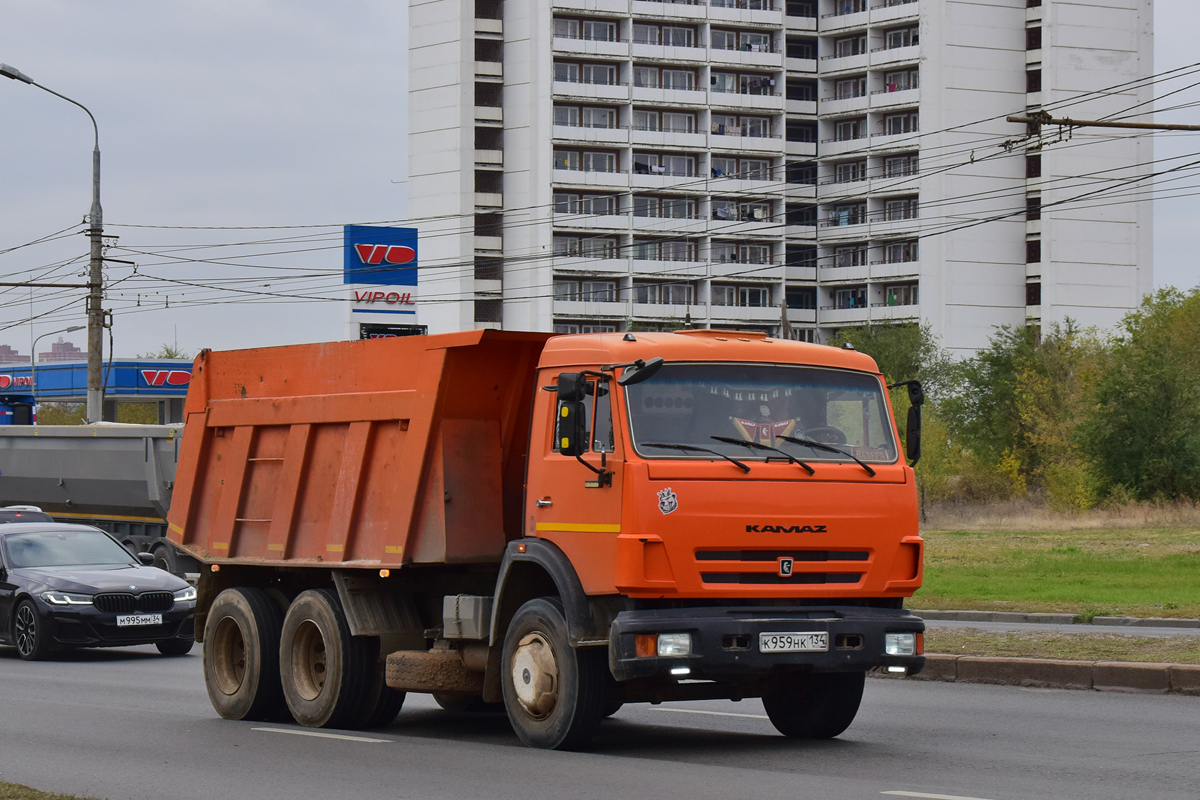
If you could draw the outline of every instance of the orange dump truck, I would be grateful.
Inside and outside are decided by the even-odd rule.
[[[195,362],[169,525],[169,538],[203,563],[197,615],[207,690],[221,717],[266,720],[289,712],[302,725],[347,728],[388,725],[409,691],[429,692],[446,708],[479,709],[502,702],[518,736],[532,747],[579,748],[623,702],[761,697],[772,723],[788,737],[821,738],[839,735],[857,714],[867,670],[920,671],[924,623],[902,607],[921,582],[923,542],[919,535],[914,474],[901,451],[887,388],[872,359],[854,351],[735,332],[691,331],[562,336],[494,331],[204,353]],[[919,458],[920,386],[911,383],[906,457]]]

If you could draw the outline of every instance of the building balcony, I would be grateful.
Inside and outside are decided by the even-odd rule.
[[[901,262],[873,262],[870,267],[870,278],[884,280],[898,278],[918,276],[920,272],[920,260]]]
[[[703,235],[707,228],[707,220],[703,218],[678,218],[632,216],[632,222],[634,234],[649,233],[671,233],[695,235]]]
[[[746,152],[778,154],[782,151],[783,140],[778,136],[759,136],[737,135],[711,133],[707,139],[707,146],[711,149],[723,151],[742,151]]]
[[[877,69],[900,65],[908,62],[917,63],[920,59],[920,45],[911,45],[910,46],[891,48],[883,48],[872,51],[870,59],[870,66]]]
[[[659,148],[676,148],[705,149],[708,145],[707,135],[702,132],[650,131],[634,129],[632,133],[632,141],[634,146],[649,146]]]
[[[866,0],[859,2],[852,2],[852,0],[835,0],[833,14],[821,14],[821,33],[827,34],[840,33],[858,28],[865,28],[871,20],[871,16],[867,8]]]
[[[693,322],[703,321],[707,319],[706,309],[703,304],[698,305],[694,303],[690,304],[677,305],[656,303],[631,303],[630,307],[632,315],[639,318],[651,318],[663,320],[678,320],[682,322],[689,314]]]
[[[793,58],[785,57],[784,67],[790,73],[816,74],[817,70],[817,59],[809,59]]]
[[[503,78],[503,65],[501,62],[481,61],[475,61],[474,73],[476,77],[487,78]]]
[[[606,274],[626,274],[629,269],[629,258],[613,258],[609,259],[578,256],[555,256],[552,260],[551,267],[556,272],[577,272],[591,274],[601,273]]]
[[[633,87],[632,98],[634,102],[660,105],[691,106],[701,107],[707,104],[707,93],[703,90],[669,89],[642,87]]]
[[[785,99],[785,110],[790,115],[815,116],[817,112],[817,102],[814,100],[797,100]]]
[[[634,277],[654,277],[658,278],[677,277],[692,279],[704,278],[708,270],[708,262],[700,261],[668,261],[632,259],[632,268]]]
[[[920,100],[920,92],[919,88],[886,91],[885,90],[874,92],[870,95],[870,110],[890,110],[900,106],[909,105],[916,106]]]
[[[769,262],[764,263],[729,261],[715,261],[711,263],[709,271],[712,278],[717,279],[744,279],[766,281],[777,281],[782,280],[785,268],[780,264]],[[777,318],[780,311],[776,308]]]
[[[764,26],[783,27],[783,0],[779,0],[775,9],[754,9],[735,6],[745,6],[749,4],[732,0],[711,0],[708,12],[709,23],[755,26]],[[721,2],[727,4],[722,7]]]
[[[556,230],[573,231],[627,231],[629,227],[629,217],[625,214],[613,214],[609,215],[595,214],[572,214],[555,212],[552,217],[552,224]]]
[[[773,198],[779,194],[780,186],[780,180],[768,179],[753,180],[744,178],[720,176],[710,179],[706,191],[724,194],[755,195],[760,195]],[[792,185],[787,188],[805,188],[802,186]],[[792,195],[788,192],[787,199],[793,199]]]
[[[499,166],[503,165],[503,150],[475,150],[475,163],[478,165]]]
[[[627,188],[629,184],[629,174],[622,172],[600,172],[554,168],[552,172],[552,181],[555,185],[572,186],[579,186],[585,188]]]
[[[861,198],[870,193],[872,182],[867,179],[859,180],[835,182],[825,182],[820,185],[818,195],[821,203],[843,202],[847,200]]]
[[[858,96],[839,98],[833,97],[821,99],[819,103],[820,112],[823,116],[849,114],[856,113],[861,114],[866,112],[870,104],[870,97],[866,94]]]
[[[912,149],[919,140],[919,131],[915,130],[898,134],[873,134],[870,138],[870,146],[873,148],[897,148]]]
[[[499,107],[481,106],[474,106],[474,117],[477,122],[503,122],[503,109]]]
[[[727,220],[718,218],[710,219],[709,231],[710,235],[724,237],[742,237],[758,239],[772,239],[782,235],[782,217],[778,221],[768,218],[758,221]]]
[[[784,148],[786,155],[790,156],[811,157],[816,157],[817,153],[817,142],[785,141]]]
[[[879,25],[911,19],[915,21],[919,18],[920,6],[917,0],[902,0],[898,2],[891,0],[885,3],[873,0],[876,4],[870,9],[870,21],[872,25]]]
[[[784,226],[783,232],[786,237],[795,242],[809,243],[816,244],[816,233],[817,229],[814,224],[788,224]]]
[[[622,318],[626,315],[626,303],[620,302],[574,301],[555,299],[553,303],[553,312],[554,316],[573,317],[599,317]]]
[[[634,42],[631,46],[632,58],[638,61],[685,63],[703,64],[707,62],[708,52],[703,46],[687,47],[638,43]]]
[[[815,324],[816,320],[816,309],[798,309],[788,308],[787,313],[789,321],[793,324]]]
[[[829,55],[820,58],[821,63],[820,70],[823,75],[846,72],[865,72],[869,65],[869,53],[864,53],[843,56]]]
[[[751,306],[735,306],[711,305],[709,311],[711,319],[752,321],[757,323],[766,322],[780,324],[782,319],[782,310],[776,306],[757,307]]]
[[[712,107],[726,108],[755,113],[782,113],[784,105],[784,99],[782,94],[754,94],[735,92],[728,92],[708,91],[708,102]]]
[[[552,81],[552,93],[557,97],[587,100],[628,101],[629,97],[629,87],[624,84],[603,84],[581,83],[562,81]]]
[[[881,238],[893,238],[917,235],[921,227],[921,220],[915,215],[909,218],[885,220],[882,215],[872,215],[869,225],[869,236]]]
[[[486,19],[474,18],[474,30],[476,34],[492,34],[503,35],[503,24],[502,20],[496,19]]]
[[[473,245],[475,251],[496,252],[502,251],[503,246],[502,237],[498,236],[485,236],[475,235]]]
[[[816,280],[817,267],[813,266],[811,267],[793,266],[787,266],[785,269],[785,278],[788,283],[807,282],[812,282]]]
[[[590,144],[596,144],[627,145],[629,141],[629,131],[623,128],[608,128],[554,125],[552,129],[552,136],[555,141]]]
[[[862,136],[856,139],[836,140],[822,140],[820,150],[822,157],[830,157],[854,152],[865,151],[872,140],[866,136]]]
[[[890,305],[882,304],[872,305],[870,311],[871,321],[912,320],[919,319],[919,304],[904,305]]]
[[[784,24],[789,32],[817,32],[817,17],[802,17],[785,15],[784,20]]]
[[[701,22],[706,18],[708,11],[707,5],[699,2],[693,3],[671,2],[656,2],[652,0],[633,0],[628,6],[623,5],[622,11],[618,12],[623,16],[631,13],[636,17],[656,17],[671,20],[688,20]]]
[[[835,266],[830,264],[827,258],[819,269],[822,282],[827,284],[854,283],[866,283],[870,272],[870,267],[866,264],[851,266]]]
[[[696,175],[685,175],[633,173],[629,178],[629,186],[636,189],[673,189],[677,188],[703,191],[704,179]]]
[[[552,0],[551,5],[554,10],[558,10],[582,12],[596,12],[611,15],[618,15],[623,16],[627,14],[629,9],[627,0]]]
[[[708,53],[708,61],[715,67],[725,66],[742,67],[760,67],[776,69],[783,69],[783,56],[781,52],[767,52],[748,50],[730,50],[709,48]]]
[[[871,321],[870,309],[866,307],[839,309],[831,307],[821,307],[818,321],[823,325],[860,325]]]
[[[628,58],[630,50],[629,42],[620,41],[608,41],[555,36],[552,40],[552,50],[557,55],[615,58]]]
[[[476,208],[499,208],[503,206],[503,193],[495,193],[475,192],[475,198],[474,200]]]

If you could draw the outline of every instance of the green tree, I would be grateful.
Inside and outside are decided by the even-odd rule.
[[[928,395],[936,397],[941,393],[950,365],[948,357],[938,343],[928,324],[899,323],[895,324],[874,324],[866,326],[840,329],[827,343],[839,347],[846,343],[853,345],[855,349],[872,357],[889,383],[920,378]]]
[[[165,343],[155,352],[151,352],[137,355],[137,358],[174,359],[193,359],[196,354],[179,347],[177,343]]]
[[[1160,290],[1144,300],[1140,308],[1126,316],[1112,353],[1110,366],[1097,381],[1093,408],[1081,428],[1080,444],[1083,452],[1090,457],[1105,490],[1129,495],[1137,499],[1200,497],[1200,289],[1185,293],[1172,288]]]

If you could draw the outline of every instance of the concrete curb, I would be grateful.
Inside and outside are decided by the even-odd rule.
[[[1170,618],[1149,618],[1114,616],[1096,616],[1088,623],[1076,615],[1065,613],[1013,612],[952,610],[922,610],[912,609],[912,613],[924,619],[977,622],[1003,622],[1057,624],[1072,624],[1100,626],[1119,626],[1173,628],[1200,628],[1200,619]]]
[[[1200,665],[1153,663],[1074,661],[1049,659],[962,656],[943,654],[926,654],[926,667],[921,673],[905,678],[912,680],[978,683],[1027,687],[1190,695],[1200,697]],[[872,677],[899,679],[906,677],[882,672],[871,672]]]

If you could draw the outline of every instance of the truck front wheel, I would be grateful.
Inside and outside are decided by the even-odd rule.
[[[227,589],[218,595],[209,610],[205,625],[203,655],[204,678],[211,703],[219,715],[227,719],[262,720],[277,717],[284,706],[279,677],[279,640],[283,615],[278,605],[260,589],[244,587]]]
[[[836,737],[847,729],[856,716],[863,693],[865,673],[861,672],[841,673],[814,673],[782,679],[761,699],[771,721],[780,733],[792,738],[809,739],[824,739]]]
[[[367,722],[361,715],[375,666],[366,638],[352,636],[344,613],[334,592],[322,589],[304,591],[291,603],[283,623],[280,647],[280,667],[284,697],[295,720],[302,725],[313,727],[347,727]]]
[[[523,604],[513,617],[505,636],[502,659],[502,692],[508,717],[517,735],[528,746],[547,749],[574,749],[584,746],[594,735],[603,717],[605,702],[607,651],[602,648],[574,648],[570,646],[562,605],[556,598],[539,598]]]

